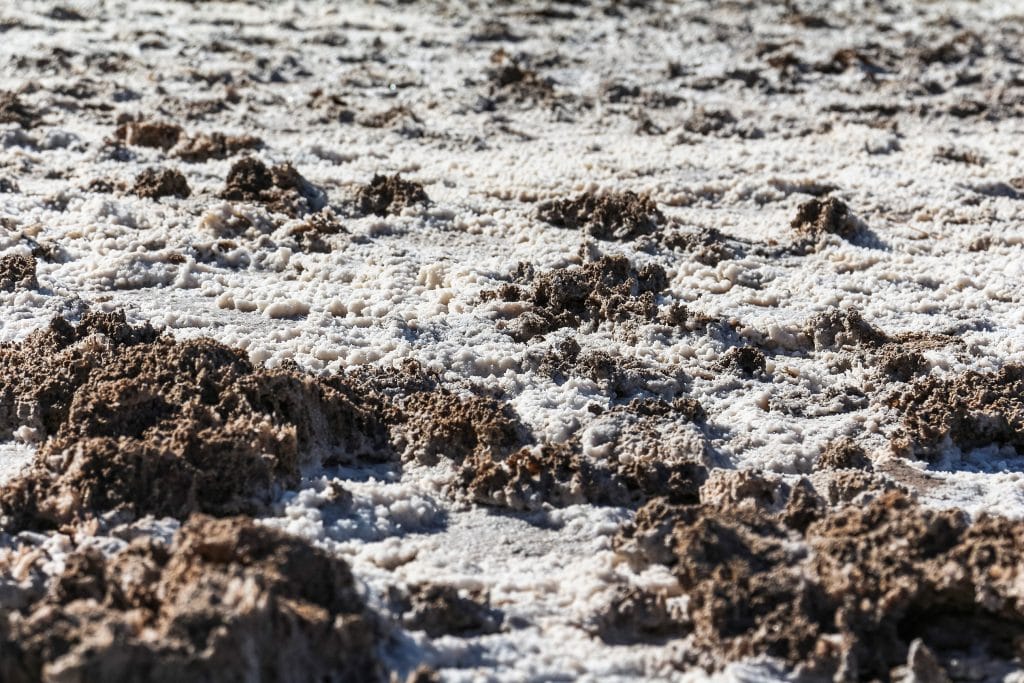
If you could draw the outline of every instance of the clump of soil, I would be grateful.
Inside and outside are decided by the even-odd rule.
[[[39,286],[36,277],[36,259],[31,256],[16,254],[11,254],[0,257],[0,291],[12,292],[18,289],[35,289]]]
[[[692,460],[689,455],[661,458],[652,453],[624,464],[615,459],[599,460],[589,458],[582,453],[578,441],[568,443],[526,447],[505,458],[478,456],[466,462],[460,473],[460,486],[476,503],[519,510],[540,510],[546,505],[557,507],[587,503],[598,505],[635,506],[657,495],[679,502],[696,502],[699,485],[706,479],[706,469]]]
[[[400,412],[395,428],[397,448],[405,453],[403,459],[415,458],[420,464],[435,465],[442,455],[457,464],[474,455],[485,457],[503,456],[515,449],[525,440],[524,431],[517,416],[510,405],[489,397],[459,394],[442,388],[414,393],[405,398],[395,400]]]
[[[234,163],[229,171],[225,187],[219,196],[226,200],[254,202],[263,204],[271,211],[297,217],[321,210],[327,204],[324,192],[305,179],[291,164],[280,164],[270,168],[254,157],[247,157]]]
[[[707,266],[715,266],[724,261],[740,258],[744,255],[746,245],[741,241],[731,238],[714,228],[704,228],[696,232],[672,231],[661,235],[661,242],[667,249],[680,249],[691,254],[696,261]]]
[[[872,470],[872,464],[863,448],[853,440],[848,437],[843,437],[830,442],[816,460],[815,469],[832,470],[847,469]]]
[[[363,215],[373,214],[382,217],[399,213],[405,209],[416,204],[427,205],[430,201],[421,184],[401,178],[400,174],[385,176],[376,174],[368,184],[359,188],[356,199],[359,212]]]
[[[651,197],[629,191],[608,193],[600,196],[587,192],[573,199],[564,199],[544,203],[538,207],[538,218],[557,227],[569,229],[579,229],[599,240],[625,240],[652,233],[666,220]]]
[[[805,333],[813,342],[815,350],[856,346],[879,347],[889,341],[889,337],[881,330],[867,322],[855,307],[842,310],[834,308],[820,314],[808,322]]]
[[[552,98],[554,91],[552,82],[540,76],[537,72],[526,65],[526,57],[512,57],[501,48],[493,53],[490,58],[491,66],[487,71],[487,76],[490,83],[490,94],[498,101],[509,99],[525,102],[543,101]]]
[[[846,505],[828,512],[806,480],[794,488],[747,473],[728,473],[705,485],[700,504],[676,505],[662,499],[651,500],[620,532],[614,545],[637,570],[655,563],[669,566],[689,598],[684,626],[693,624],[694,662],[713,670],[740,658],[763,655],[782,658],[806,676],[840,680],[888,680],[893,669],[906,663],[910,644],[919,639],[944,663],[968,653],[1005,661],[1017,657],[1024,632],[1024,607],[1020,595],[1024,523],[982,515],[972,523],[962,511],[926,509],[900,492],[883,493],[867,504]],[[723,489],[722,477],[738,479]]]
[[[593,628],[604,643],[613,644],[651,643],[687,635],[693,627],[688,623],[685,613],[668,605],[664,595],[635,588],[620,589],[606,607],[597,617]]]
[[[39,123],[40,115],[36,110],[23,102],[15,92],[0,92],[0,123],[10,123],[17,124],[24,129],[30,129]]]
[[[857,225],[847,205],[837,198],[833,197],[827,197],[823,199],[814,198],[800,205],[796,215],[791,223],[791,227],[796,230],[799,235],[807,239],[816,240],[826,234],[834,234],[848,240],[856,236],[858,230]]]
[[[503,617],[501,612],[492,608],[486,596],[470,594],[464,595],[455,586],[442,584],[429,583],[413,585],[403,594],[393,589],[392,601],[396,610],[402,614],[402,625],[409,630],[423,631],[432,638],[448,635],[463,637],[499,632]]]
[[[1024,454],[1024,365],[1007,365],[997,372],[989,373],[970,371],[951,378],[926,377],[919,380],[890,400],[890,405],[902,414],[902,426],[893,444],[898,453],[936,461],[947,444],[966,450],[995,444],[1010,446]]]
[[[340,380],[317,379],[291,370],[267,370],[254,367],[241,352],[205,339],[176,342],[146,326],[128,326],[123,314],[88,313],[76,327],[59,318],[19,344],[0,345],[0,431],[7,439],[17,428],[29,428],[42,443],[30,469],[0,490],[0,509],[9,528],[47,528],[70,524],[114,510],[133,518],[148,514],[181,518],[197,511],[220,515],[256,511],[281,487],[297,485],[301,465],[328,458],[343,462],[362,457],[377,461],[388,457],[387,431],[369,406],[372,397],[359,395]]]
[[[45,680],[135,680],[141,677],[208,682],[223,680],[227,670],[241,679],[344,681],[349,680],[383,680],[382,667],[375,653],[380,635],[345,562],[301,540],[242,518],[215,519],[199,515],[189,518],[170,544],[141,536],[118,552],[106,555],[94,546],[81,546],[66,557],[63,570],[41,596],[23,596],[22,605],[8,604],[0,614],[0,678],[11,683]],[[17,557],[6,556],[2,573],[9,576],[17,562],[23,572],[33,549],[26,547]]]
[[[181,139],[173,151],[177,157],[187,162],[196,163],[208,161],[212,159],[224,159],[244,151],[258,149],[263,147],[263,141],[258,137],[250,135],[244,135],[236,136],[216,132],[208,134],[201,134]]]
[[[170,196],[180,198],[186,198],[190,196],[191,192],[185,177],[180,171],[173,169],[146,168],[137,177],[131,191],[140,197],[156,200],[161,198]]]
[[[735,347],[726,352],[721,363],[723,367],[737,371],[747,377],[762,376],[766,370],[766,360],[763,352],[754,347]]]
[[[119,127],[116,133],[117,138],[130,146],[157,148],[166,151],[175,145],[184,132],[181,126],[164,122],[155,122],[140,121],[126,123]]]
[[[484,295],[491,298],[501,297],[507,300],[527,301],[533,305],[531,309],[505,325],[505,331],[519,341],[527,341],[563,327],[579,327],[585,322],[596,325],[603,321],[619,322],[634,318],[653,320],[657,314],[656,295],[667,287],[667,277],[663,268],[654,263],[635,270],[627,258],[620,256],[606,256],[584,265],[554,270],[532,277],[532,287],[512,286]]]

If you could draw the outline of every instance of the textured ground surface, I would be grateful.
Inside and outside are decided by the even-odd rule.
[[[0,680],[406,680],[565,680],[588,679],[1017,680],[1024,656],[1024,109],[1024,16],[1008,2],[553,2],[83,2],[7,2],[0,21]]]

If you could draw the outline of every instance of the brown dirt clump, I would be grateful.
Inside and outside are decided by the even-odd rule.
[[[843,309],[831,309],[820,314],[808,322],[805,333],[813,342],[815,349],[828,349],[857,346],[879,347],[890,339],[884,332],[867,322],[856,308]]]
[[[503,614],[491,607],[486,596],[472,593],[463,595],[456,586],[431,583],[410,586],[408,591],[391,597],[395,609],[402,614],[402,625],[408,630],[423,631],[432,638],[448,635],[462,637],[494,633],[500,630]]]
[[[244,135],[236,136],[216,132],[208,134],[201,134],[181,139],[173,150],[173,154],[184,161],[192,163],[204,162],[213,159],[224,159],[244,151],[258,149],[263,146],[263,141],[258,137],[250,135]]]
[[[607,644],[616,644],[650,643],[688,635],[692,628],[682,610],[669,606],[664,595],[635,588],[623,588],[615,594],[605,609],[598,614],[592,629]]]
[[[106,555],[95,547],[80,546],[66,557],[63,570],[40,596],[22,595],[20,606],[6,600],[0,615],[0,679],[12,683],[46,680],[131,680],[216,682],[225,680],[226,672],[241,679],[342,681],[349,680],[383,680],[382,667],[375,654],[379,637],[374,618],[365,607],[347,564],[306,542],[241,518],[215,519],[199,515],[191,517],[176,534],[172,544],[140,536],[118,552]],[[2,558],[4,576],[31,567],[33,548],[25,547],[19,554]]]
[[[573,199],[565,199],[543,203],[538,208],[538,218],[557,227],[569,229],[580,229],[594,238],[604,240],[625,240],[652,233],[666,220],[651,197],[629,191],[608,193],[601,196],[586,192]]]
[[[762,376],[766,371],[766,360],[763,352],[754,347],[735,347],[728,350],[721,361],[722,367],[736,371],[747,377]]]
[[[38,285],[36,274],[36,259],[31,256],[16,254],[11,254],[0,257],[0,291],[12,292],[18,289],[36,289]]]
[[[1024,365],[1007,365],[997,372],[985,373],[970,371],[951,378],[924,377],[893,397],[889,402],[902,416],[901,427],[893,443],[897,452],[934,461],[948,444],[966,450],[995,444],[1012,446],[1019,453],[1024,453]]]
[[[790,225],[802,237],[815,240],[826,234],[834,234],[848,240],[854,237],[857,233],[857,225],[846,204],[834,197],[827,197],[823,199],[814,198],[800,205],[796,215]]]
[[[269,168],[261,161],[253,157],[247,157],[234,163],[229,171],[225,187],[219,196],[226,200],[254,202],[263,204],[271,211],[297,217],[321,210],[326,204],[326,197],[324,193],[299,174],[291,164],[282,164]]]
[[[157,148],[166,151],[175,145],[184,132],[180,126],[164,122],[152,122],[140,121],[127,123],[118,128],[116,137],[130,146]]]
[[[815,461],[815,468],[825,470],[854,469],[871,471],[872,467],[871,462],[863,448],[849,437],[842,437],[828,444]]]
[[[161,198],[170,196],[180,198],[186,198],[190,196],[191,192],[185,177],[180,171],[173,169],[148,168],[142,171],[137,177],[131,191],[140,197],[156,200]]]
[[[699,263],[709,266],[715,266],[724,261],[740,258],[744,254],[746,245],[740,241],[727,236],[715,228],[705,228],[695,232],[672,231],[661,235],[661,242],[667,249],[680,249],[688,253]]]
[[[356,202],[359,212],[363,215],[373,214],[381,217],[399,213],[406,208],[416,204],[427,205],[430,201],[421,184],[403,179],[399,174],[385,176],[377,174],[372,179],[369,184],[361,187],[357,193]]]
[[[654,264],[635,269],[627,258],[620,256],[606,256],[585,265],[554,270],[532,277],[531,289],[513,286],[486,296],[526,301],[532,304],[532,308],[505,325],[505,331],[519,341],[525,341],[564,327],[579,327],[585,322],[596,325],[603,321],[622,322],[630,319],[653,320],[657,314],[656,295],[668,285],[664,268]]]
[[[907,663],[911,644],[920,639],[942,663],[967,655],[1007,661],[1020,656],[1024,633],[1024,597],[1021,593],[1024,523],[982,515],[972,523],[962,511],[926,509],[898,491],[883,493],[866,504],[850,504],[828,511],[806,480],[793,488],[752,473],[720,474],[703,486],[700,504],[674,505],[663,499],[651,500],[620,532],[615,543],[621,555],[639,569],[653,563],[669,565],[688,597],[687,614],[680,626],[692,624],[695,651],[692,662],[714,669],[739,658],[762,655],[782,658],[804,675],[839,680],[888,680],[894,669]]]
[[[220,515],[256,510],[280,488],[298,484],[300,466],[328,458],[344,461],[359,457],[381,460],[388,457],[387,431],[367,405],[369,396],[359,397],[339,379],[321,380],[290,370],[267,370],[254,367],[241,352],[204,339],[179,342],[157,335],[149,326],[128,326],[123,314],[87,314],[76,327],[59,318],[21,343],[0,345],[0,433],[10,435],[17,427],[29,427],[42,442],[31,468],[0,490],[0,508],[9,529],[59,527],[115,510],[130,517],[149,514],[182,518],[195,511]]]
[[[10,123],[17,124],[24,129],[30,129],[39,123],[40,115],[36,110],[23,102],[17,94],[12,92],[0,92],[0,123]]]

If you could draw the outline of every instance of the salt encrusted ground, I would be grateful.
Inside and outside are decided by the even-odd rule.
[[[1024,15],[1009,2],[922,2],[900,9],[869,3],[557,3],[139,2],[21,2],[0,8],[0,90],[18,94],[0,104],[0,245],[4,254],[35,255],[37,284],[0,292],[0,338],[17,343],[59,314],[75,322],[87,311],[123,311],[185,340],[204,336],[243,350],[253,364],[333,376],[366,365],[389,369],[413,358],[451,390],[493,396],[518,414],[529,442],[558,444],[576,437],[583,458],[622,463],[662,447],[712,469],[768,471],[789,487],[808,474],[822,492],[832,477],[814,463],[844,436],[860,445],[878,477],[929,506],[1024,518],[1022,424],[1009,394],[1010,437],[957,441],[896,447],[906,426],[896,395],[924,381],[1024,364],[1024,173],[1019,142],[1024,131]],[[406,457],[401,463],[305,468],[301,482],[256,516],[345,558],[387,630],[379,645],[384,668],[400,677],[424,663],[449,680],[703,677],[690,639],[669,636],[612,645],[595,636],[595,622],[624,585],[686,603],[668,565],[629,568],[613,540],[635,509],[540,500],[530,513],[485,506],[454,484],[462,462]],[[539,274],[594,262],[621,254],[637,269],[657,264],[667,273],[652,316],[555,327],[531,338],[509,335],[509,325],[538,301],[490,294],[531,267]],[[308,217],[222,196],[230,168],[250,154],[270,165],[288,163],[325,194],[335,228],[307,241]],[[451,585],[488,600],[503,616],[495,633],[435,636],[401,624],[388,590],[420,583]],[[625,191],[649,195],[665,218],[647,233],[609,241],[540,220],[542,202]],[[174,123],[186,137],[206,133],[257,136],[264,146],[196,163],[181,157],[180,147],[133,144],[129,130],[144,123]],[[430,199],[385,216],[363,215],[357,198],[374,176],[399,174],[420,184]],[[828,194],[849,207],[848,234],[807,235],[792,223],[801,204]],[[756,652],[715,660],[723,679],[773,680],[794,667]],[[823,315],[854,309],[888,341],[814,339]],[[139,174],[150,167],[180,170],[191,195],[153,199],[131,191]],[[638,418],[631,398],[699,401],[705,420]],[[10,482],[42,434],[26,426],[0,447],[0,474]],[[588,371],[570,362],[564,377],[545,366],[570,338],[587,358],[607,352],[613,370]],[[765,365],[748,373],[729,364],[733,347],[756,347]],[[885,358],[919,353],[909,375],[885,370]],[[332,479],[353,497],[341,510],[330,495]],[[689,323],[669,318],[675,304],[685,304]]]

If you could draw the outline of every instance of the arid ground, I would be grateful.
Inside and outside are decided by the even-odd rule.
[[[648,1],[14,0],[0,4],[0,681],[614,681],[1024,681],[1024,7],[1013,1]]]

